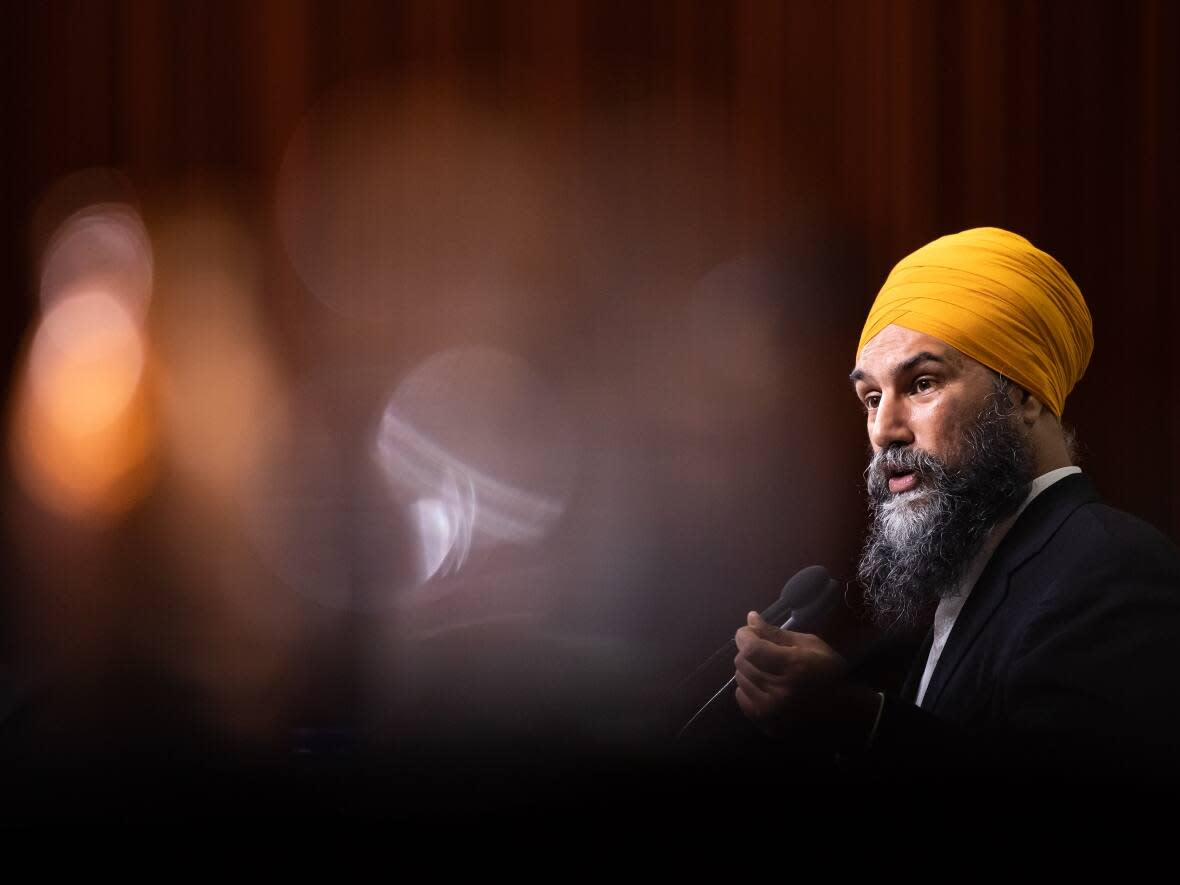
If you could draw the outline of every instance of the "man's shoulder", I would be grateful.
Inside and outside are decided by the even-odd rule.
[[[1161,604],[1180,613],[1180,551],[1174,542],[1148,522],[1099,500],[1089,500],[1070,510],[1040,548],[1013,573],[1012,579],[1027,591],[1026,601],[1039,600],[1040,609],[1097,605],[1099,610],[1114,606],[1124,610],[1149,602],[1152,609]]]
[[[1180,568],[1180,552],[1175,543],[1149,523],[1104,501],[1088,476],[1079,471],[1051,483],[1028,506],[1002,545],[1004,552],[1000,558],[1009,570],[1018,566],[1030,558],[1059,558],[1075,562],[1091,562],[1112,558],[1133,560],[1145,556],[1151,561],[1173,562]]]
[[[1084,562],[1098,560],[1109,561],[1112,557],[1129,566],[1155,564],[1180,568],[1180,548],[1157,528],[1139,517],[1100,501],[1089,501],[1073,510],[1054,534],[1050,545],[1054,550],[1065,551],[1074,559]]]

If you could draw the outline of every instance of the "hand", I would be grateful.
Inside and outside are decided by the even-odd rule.
[[[793,722],[804,721],[820,713],[818,702],[828,689],[841,682],[847,667],[845,660],[820,638],[811,634],[783,630],[765,622],[755,611],[747,615],[747,625],[738,630],[735,638],[738,650],[735,660],[738,703],[744,714],[767,733],[778,734]]]

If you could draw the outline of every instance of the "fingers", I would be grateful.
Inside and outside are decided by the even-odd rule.
[[[799,656],[799,649],[793,645],[784,645],[762,638],[750,627],[743,627],[734,635],[738,651],[737,659],[745,659],[759,669],[768,673],[777,674],[785,673]]]
[[[785,631],[767,622],[756,611],[750,611],[747,616],[747,627],[762,639],[781,645],[788,645],[793,644],[793,636],[789,631]]]
[[[770,690],[775,685],[782,681],[782,675],[770,673],[757,667],[744,657],[738,655],[735,659],[735,671],[740,683],[744,681],[756,686],[764,691]]]
[[[734,675],[737,686],[735,694],[736,702],[744,715],[768,733],[774,733],[781,723],[780,719],[787,711],[789,700],[789,693],[785,686],[778,686],[769,691],[756,680],[749,678],[745,673],[739,672]]]
[[[735,641],[738,651],[734,659],[737,702],[743,713],[769,733],[801,715],[807,715],[809,697],[840,678],[846,669],[844,659],[816,635],[781,629],[769,624],[754,611],[747,615],[747,624],[736,632]]]
[[[738,691],[744,694],[757,708],[764,708],[770,704],[771,696],[762,685],[739,670],[735,675]]]
[[[779,711],[780,702],[771,694],[766,691],[758,684],[739,672],[736,676],[737,689],[736,687],[735,698],[740,708],[745,716],[755,722],[764,722],[775,715]]]
[[[756,721],[760,714],[757,706],[745,692],[741,686],[738,686],[735,693],[735,698],[743,714],[749,719]]]

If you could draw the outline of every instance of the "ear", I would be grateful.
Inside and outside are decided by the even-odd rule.
[[[1017,388],[1020,394],[1019,411],[1024,424],[1031,427],[1035,424],[1045,410],[1044,404],[1032,393],[1022,388]]]

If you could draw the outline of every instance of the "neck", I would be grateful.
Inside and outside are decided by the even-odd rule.
[[[1033,447],[1036,475],[1039,476],[1056,469],[1073,465],[1064,433],[1058,420],[1053,416],[1043,417],[1032,426],[1030,434]]]

